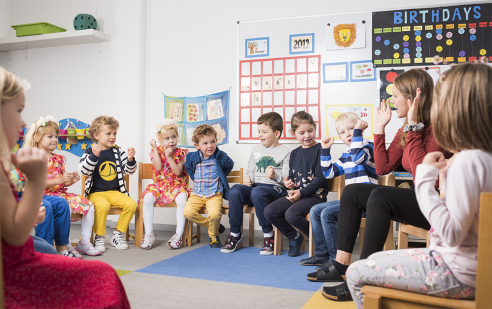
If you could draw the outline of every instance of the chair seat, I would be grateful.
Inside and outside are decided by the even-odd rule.
[[[475,309],[475,301],[469,300],[452,299],[426,295],[379,287],[371,286],[363,286],[360,292],[364,293],[366,298],[368,297],[378,303],[380,308],[440,308],[444,307],[451,308]],[[365,307],[369,308],[365,301],[364,302]],[[407,302],[415,303],[415,306],[411,306],[412,304]]]

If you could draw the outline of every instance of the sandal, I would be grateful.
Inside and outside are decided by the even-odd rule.
[[[335,265],[331,264],[326,268],[322,268],[316,272],[310,273],[306,276],[309,281],[316,282],[341,282],[346,281],[346,279],[345,275],[341,275],[338,271],[334,266]]]
[[[334,301],[351,301],[353,300],[348,288],[348,286],[346,282],[336,286],[327,287],[323,287],[323,290],[322,295],[327,298]]]

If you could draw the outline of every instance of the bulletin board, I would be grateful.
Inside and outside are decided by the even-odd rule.
[[[197,97],[176,97],[164,95],[164,106],[165,118],[173,119],[177,123],[180,140],[179,146],[184,147],[195,147],[192,138],[195,128],[205,123],[213,126],[217,133],[217,145],[228,143],[229,139],[229,122],[228,124],[230,90],[218,93]]]

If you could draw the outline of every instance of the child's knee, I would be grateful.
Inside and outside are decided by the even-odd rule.
[[[183,213],[184,217],[189,220],[193,217],[195,212],[192,207],[185,206]]]
[[[102,213],[109,213],[111,206],[109,202],[104,202],[102,203],[94,203],[94,209],[95,213],[99,214]]]

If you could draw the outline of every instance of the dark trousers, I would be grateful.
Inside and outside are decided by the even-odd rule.
[[[327,201],[319,197],[310,196],[312,197],[305,197],[294,203],[290,202],[285,196],[268,205],[265,209],[265,216],[272,224],[278,228],[278,230],[290,240],[294,239],[297,234],[296,228],[306,235],[309,235],[309,223],[305,217],[309,213],[312,206]]]
[[[239,233],[243,222],[243,206],[246,205],[255,207],[256,215],[264,233],[270,233],[273,229],[272,224],[265,218],[264,211],[266,206],[278,199],[287,195],[287,191],[284,189],[274,185],[257,183],[250,186],[237,184],[232,187],[229,192],[229,215],[230,231],[234,233]]]
[[[362,251],[360,255],[360,259],[366,259],[369,255],[382,250],[388,234],[391,220],[398,222],[415,226],[426,229],[430,229],[429,223],[420,210],[415,193],[413,189],[398,188],[371,184],[353,184],[345,187],[342,195],[338,221],[337,249],[350,253],[352,253],[353,249],[360,226],[362,212],[366,211],[366,223]]]

